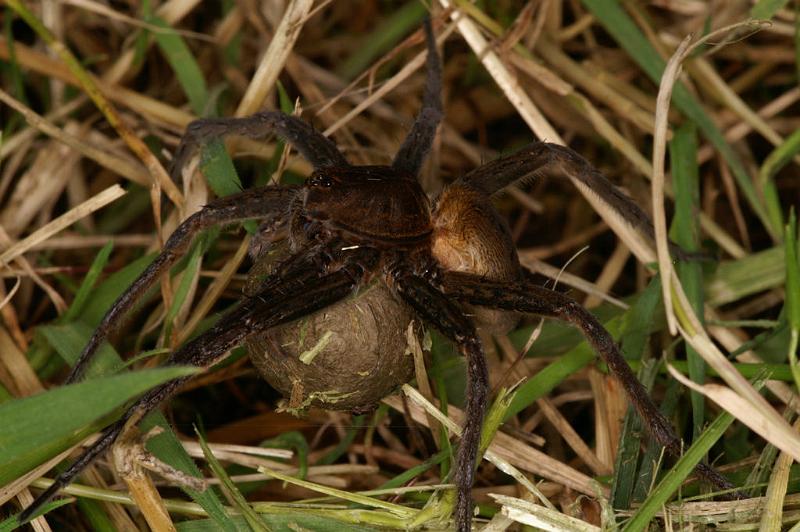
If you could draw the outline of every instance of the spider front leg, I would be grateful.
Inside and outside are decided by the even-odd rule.
[[[163,250],[142,273],[117,299],[106,313],[81,353],[75,365],[66,380],[67,385],[81,378],[93,356],[101,344],[149,288],[179,260],[188,250],[191,243],[199,232],[214,226],[288,212],[290,205],[300,187],[260,187],[215,200],[185,220],[172,234],[165,244]]]
[[[424,26],[427,48],[427,72],[426,83],[423,96],[423,105],[412,127],[393,161],[392,166],[411,175],[417,176],[428,153],[432,147],[438,126],[443,115],[442,96],[442,70],[430,19],[425,19]]]
[[[485,411],[488,389],[488,372],[484,353],[474,326],[461,310],[425,279],[407,271],[401,271],[394,274],[393,284],[398,294],[428,323],[436,328],[456,344],[466,360],[467,375],[466,418],[456,460],[455,479],[457,490],[457,498],[455,514],[456,529],[463,532],[471,529],[472,512],[471,489],[473,485],[482,424]]]
[[[236,118],[220,118],[198,119],[189,124],[174,155],[171,171],[173,180],[177,179],[177,174],[185,165],[197,147],[211,140],[218,139],[231,135],[237,135],[256,140],[264,138],[273,132],[293,145],[304,158],[310,162],[315,169],[330,167],[338,167],[342,168],[351,166],[332,141],[313,128],[310,124],[294,116],[275,111],[264,111],[246,117]]]
[[[241,344],[247,336],[300,318],[322,309],[350,295],[362,280],[363,274],[375,264],[374,251],[359,250],[346,257],[343,267],[321,276],[318,272],[324,254],[313,252],[292,259],[274,275],[266,279],[257,293],[247,298],[226,314],[210,329],[185,345],[169,357],[166,365],[190,365],[208,367],[218,362],[233,348]],[[67,485],[98,456],[109,448],[118,437],[129,419],[142,417],[155,409],[192,377],[182,377],[163,384],[149,391],[132,404],[116,422],[104,430],[99,439],[92,445],[37,498],[19,517],[24,522],[42,505],[48,501],[63,487]]]
[[[526,281],[508,284],[492,281],[469,274],[453,272],[445,272],[441,288],[445,296],[470,304],[555,318],[569,323],[578,328],[592,347],[603,359],[614,376],[620,381],[629,399],[643,420],[652,437],[674,458],[680,457],[683,450],[681,442],[670,423],[660,411],[621,354],[613,338],[597,319],[577,302],[564,295]],[[735,487],[710,466],[700,463],[695,468],[697,473],[716,488],[723,491],[731,490]]]
[[[178,227],[165,244],[162,252],[114,303],[104,317],[80,355],[66,381],[67,385],[80,379],[94,354],[102,342],[150,286],[185,254],[194,238],[199,232],[212,226],[287,213],[299,187],[260,187],[216,200],[188,218]],[[238,135],[256,139],[275,133],[288,141],[317,169],[329,167],[349,167],[347,161],[332,141],[298,118],[279,112],[262,112],[243,118],[221,118],[196,120],[189,125],[175,153],[170,172],[173,180],[177,180],[178,174],[198,147],[208,141],[230,135]]]

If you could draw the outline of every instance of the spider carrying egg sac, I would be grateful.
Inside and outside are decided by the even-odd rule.
[[[287,399],[284,409],[297,415],[310,406],[356,412],[368,411],[375,407],[381,399],[395,392],[398,387],[410,380],[413,374],[413,355],[408,347],[407,332],[413,320],[413,314],[408,307],[395,298],[384,283],[375,281],[354,295],[312,315],[248,338],[246,345],[251,360],[264,379]],[[252,294],[261,282],[290,251],[285,241],[274,244],[254,261],[245,290],[248,295]]]
[[[339,410],[367,411],[413,376],[413,359],[408,345],[407,332],[414,316],[409,307],[398,299],[383,282],[376,281],[360,290],[358,294],[302,319],[251,337],[246,341],[251,360],[263,377],[287,399],[286,410],[297,413],[310,406]],[[522,274],[508,227],[491,206],[488,195],[467,185],[455,183],[448,187],[437,200],[432,217],[431,245],[433,255],[442,269],[467,272],[498,281],[517,281]],[[255,257],[245,291],[249,296],[255,293],[260,284],[291,251],[287,239],[281,239],[279,230],[270,229],[263,232],[251,252]],[[513,313],[464,305],[476,325],[487,333],[504,334],[514,327],[520,317]]]

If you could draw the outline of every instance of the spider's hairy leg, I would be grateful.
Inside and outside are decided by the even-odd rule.
[[[393,274],[393,285],[400,296],[429,324],[435,327],[444,335],[456,343],[466,360],[467,374],[466,419],[458,451],[455,472],[455,483],[457,487],[457,498],[455,514],[456,529],[463,532],[471,530],[472,504],[470,493],[474,478],[482,424],[486,405],[488,389],[488,372],[484,353],[474,326],[458,306],[454,305],[447,297],[431,285],[428,280],[406,271],[401,270]]]
[[[351,166],[333,142],[300,118],[275,111],[264,111],[246,117],[236,118],[217,118],[199,119],[190,123],[175,152],[170,172],[173,180],[177,180],[178,174],[183,168],[196,149],[204,143],[230,135],[242,136],[256,140],[266,138],[270,133],[275,133],[293,145],[303,157],[311,163],[315,169],[330,167],[338,167],[342,168]]]
[[[569,297],[526,281],[508,284],[492,281],[473,275],[447,271],[443,276],[442,290],[446,296],[464,303],[555,318],[569,323],[578,328],[592,347],[602,358],[612,373],[621,383],[629,399],[643,420],[652,437],[675,459],[681,456],[683,447],[671,424],[660,411],[623,357],[611,335],[593,315],[578,303]],[[735,487],[714,469],[704,464],[699,464],[695,469],[697,473],[716,488],[722,490],[730,490]]]
[[[290,205],[297,193],[298,187],[260,187],[215,200],[185,220],[172,234],[165,244],[163,250],[135,281],[121,294],[106,313],[81,353],[66,382],[67,384],[77,381],[84,373],[95,352],[110,333],[119,326],[119,322],[150,287],[178,261],[187,251],[194,238],[200,231],[217,225],[287,213]]]
[[[647,214],[632,200],[615,186],[601,173],[575,151],[567,147],[556,144],[543,142],[534,142],[514,153],[487,163],[464,175],[458,182],[466,184],[491,195],[518,181],[530,179],[545,172],[549,175],[554,170],[561,170],[554,175],[574,178],[578,186],[585,187],[615,211],[630,225],[652,238],[654,234],[653,226]]]
[[[170,356],[166,365],[191,365],[208,368],[226,356],[227,352],[242,343],[247,336],[301,318],[324,308],[350,295],[360,283],[365,272],[375,265],[375,253],[367,248],[350,254],[342,267],[328,274],[319,275],[319,263],[324,257],[315,251],[292,259],[274,275],[267,278],[257,293],[247,298],[226,314],[210,329],[189,342]],[[155,409],[192,377],[182,377],[153,388],[132,404],[119,420],[105,429],[100,437],[27,508],[19,516],[23,523],[40,507],[47,502],[62,488],[67,485],[97,457],[112,445],[129,419],[142,417]]]
[[[413,176],[417,176],[427,155],[431,149],[443,112],[441,95],[442,87],[442,69],[430,20],[426,19],[424,26],[427,48],[427,75],[423,98],[423,106],[406,138],[393,161],[392,166]]]

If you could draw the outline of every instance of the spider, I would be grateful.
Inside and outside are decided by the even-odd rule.
[[[181,224],[165,244],[161,253],[115,302],[97,327],[66,382],[79,380],[95,352],[145,292],[183,256],[198,233],[210,227],[253,219],[269,219],[287,227],[290,254],[236,306],[221,317],[214,326],[174,352],[166,363],[210,367],[232,349],[253,336],[310,315],[348,298],[370,283],[384,284],[393,303],[407,309],[455,343],[467,364],[466,418],[452,479],[457,489],[455,519],[457,530],[469,530],[472,516],[471,490],[488,387],[487,365],[476,329],[505,330],[511,321],[498,312],[481,312],[475,307],[554,318],[576,326],[618,379],[654,439],[673,456],[680,456],[681,442],[622,357],[612,337],[589,311],[565,295],[533,284],[520,266],[508,227],[489,202],[493,194],[550,166],[576,177],[638,229],[652,236],[652,227],[645,213],[572,149],[537,141],[513,154],[482,165],[451,184],[431,202],[416,179],[432,144],[442,115],[440,62],[429,20],[425,24],[427,48],[427,75],[422,108],[390,166],[352,166],[330,140],[299,119],[279,112],[263,112],[244,118],[201,119],[190,124],[175,154],[172,170],[174,179],[199,146],[230,134],[258,139],[274,132],[290,143],[315,169],[302,186],[269,186],[256,188],[212,201]],[[190,377],[182,377],[156,387],[136,400],[20,517],[25,520],[115,442],[128,421],[142,417],[176,393]],[[731,485],[712,468],[700,464],[696,471],[715,486],[727,489]]]

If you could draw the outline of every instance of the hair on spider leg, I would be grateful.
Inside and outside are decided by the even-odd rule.
[[[522,312],[561,320],[576,326],[611,369],[656,441],[675,457],[681,453],[680,440],[625,362],[612,338],[590,313],[568,297],[532,284],[519,262],[507,224],[491,205],[491,196],[511,184],[528,178],[544,167],[557,166],[594,191],[633,226],[650,235],[653,229],[646,215],[584,159],[567,148],[537,141],[517,152],[486,163],[450,185],[432,202],[416,180],[433,142],[442,115],[440,62],[429,20],[424,24],[428,54],[423,106],[390,166],[352,166],[331,141],[297,117],[265,111],[249,117],[197,120],[190,125],[177,150],[172,171],[173,177],[204,142],[232,134],[258,139],[274,132],[292,144],[315,170],[302,186],[273,186],[250,189],[209,203],[182,223],[166,242],[161,253],[112,305],[84,349],[67,382],[78,381],[97,350],[149,288],[186,253],[195,236],[208,227],[253,219],[266,219],[281,229],[262,243],[243,299],[214,325],[173,352],[166,363],[209,367],[237,345],[246,344],[252,360],[267,380],[300,408],[313,404],[332,409],[357,410],[374,404],[412,377],[411,359],[405,355],[407,327],[417,316],[455,343],[467,362],[466,420],[452,476],[457,488],[455,527],[469,531],[473,514],[470,493],[474,479],[481,425],[488,397],[488,369],[477,329],[506,333]],[[177,392],[188,377],[165,383],[144,394],[20,515],[25,520],[113,444],[126,420],[152,411]],[[730,484],[707,465],[698,467],[698,473],[718,488],[730,489]],[[305,338],[290,345],[299,320],[304,320]]]

